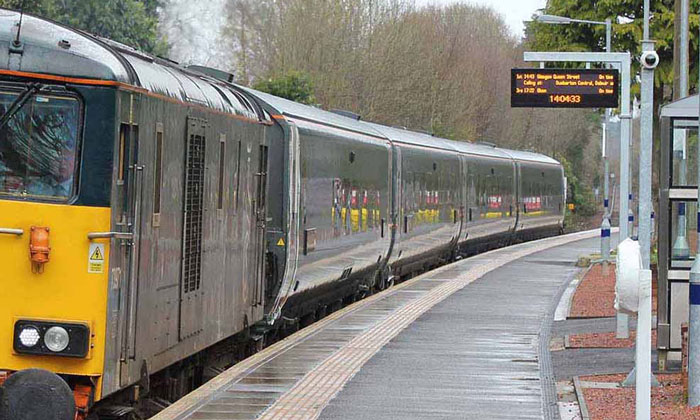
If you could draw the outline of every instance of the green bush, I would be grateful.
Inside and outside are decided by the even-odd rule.
[[[298,71],[290,71],[282,75],[257,82],[253,86],[254,89],[297,102],[304,104],[311,105],[315,103],[313,84],[309,75]]]
[[[575,213],[580,216],[593,216],[596,212],[596,205],[594,195],[590,186],[580,181],[573,171],[572,166],[566,158],[561,157],[560,160],[564,168],[566,179],[567,177],[567,203],[572,203],[575,207]]]

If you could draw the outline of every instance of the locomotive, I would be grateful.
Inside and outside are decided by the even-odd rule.
[[[492,145],[450,141],[427,134],[371,123],[345,111],[331,112],[285,100],[235,84],[231,74],[203,67],[188,67],[40,18],[2,9],[0,16],[0,256],[3,267],[0,297],[0,419],[130,419],[161,408],[268,342],[310,323],[341,306],[391,286],[393,282],[487,248],[560,233],[563,228],[566,183],[561,165],[556,160],[534,153],[501,149]]]

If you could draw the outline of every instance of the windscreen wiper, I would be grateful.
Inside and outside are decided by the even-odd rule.
[[[7,110],[0,118],[0,129],[4,128],[4,127],[15,114],[21,110],[24,105],[38,92],[43,88],[43,85],[36,83],[30,83],[27,87],[10,105]]]

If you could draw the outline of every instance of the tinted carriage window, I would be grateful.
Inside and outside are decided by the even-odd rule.
[[[0,195],[31,199],[63,201],[67,201],[74,193],[80,114],[80,105],[77,98],[37,94],[28,99],[0,130]],[[5,114],[21,93],[7,92],[0,92],[0,114]]]

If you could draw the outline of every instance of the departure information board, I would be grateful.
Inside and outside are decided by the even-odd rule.
[[[617,108],[619,101],[619,71],[609,69],[531,69],[512,69],[511,78],[511,107],[518,107],[584,108]]]

